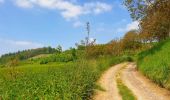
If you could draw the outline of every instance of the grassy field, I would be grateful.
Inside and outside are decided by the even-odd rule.
[[[138,63],[138,69],[148,77],[155,82],[161,86],[166,88],[169,89],[170,89],[170,39],[169,39],[165,41],[161,41],[163,42],[157,44],[152,48],[139,54]]]
[[[93,92],[95,85],[96,80],[98,79],[104,70],[105,70],[112,65],[119,63],[123,61],[128,60],[127,57],[100,57],[100,58],[88,60],[83,59],[79,59],[79,60],[66,63],[62,63],[58,64],[57,63],[43,64],[45,65],[35,64],[25,65],[13,68],[1,68],[0,71],[0,98],[7,99],[18,99],[16,100],[23,99],[27,100],[34,99],[47,99],[68,100],[80,100],[89,99]]]

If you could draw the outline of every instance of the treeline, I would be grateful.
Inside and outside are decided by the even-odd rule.
[[[170,0],[124,0],[124,3],[125,5],[128,9],[130,13],[133,20],[139,22],[139,30],[132,30],[126,33],[125,36],[119,39],[114,40],[106,44],[97,44],[93,43],[89,45],[85,44],[87,43],[86,41],[88,40],[82,41],[81,40],[81,45],[77,45],[78,47],[78,49],[85,49],[86,53],[86,55],[88,58],[93,57],[91,58],[96,57],[104,55],[113,55],[117,56],[129,54],[134,54],[139,51],[149,48],[156,42],[160,42],[160,41],[168,39],[170,36]]]
[[[56,47],[58,48],[46,47],[34,49],[25,50],[16,52],[17,53],[11,53],[2,55],[0,59],[0,64],[5,64],[10,61],[16,59],[14,60],[19,60],[20,61],[25,60],[32,57],[42,54],[49,54],[58,53],[62,52],[62,50],[61,46]]]
[[[119,39],[115,39],[106,44],[100,44],[92,43],[89,45],[85,45],[85,42],[81,41],[80,44],[75,44],[77,45],[77,49],[80,50],[85,50],[85,56],[88,58],[96,58],[100,56],[104,56],[109,55],[115,56],[130,55],[136,54],[136,53],[149,47],[150,47],[150,44],[147,43],[143,43],[139,31],[135,30],[132,30],[130,31],[126,33],[125,32],[125,36]]]

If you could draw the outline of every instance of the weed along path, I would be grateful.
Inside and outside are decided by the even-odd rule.
[[[170,100],[170,91],[169,91],[165,89],[160,87],[145,77],[140,73],[136,70],[136,65],[133,63],[129,63],[122,72],[122,79],[124,83],[136,96],[138,100]]]
[[[103,74],[99,80],[98,83],[103,90],[96,90],[94,96],[93,95],[93,100],[122,100],[122,96],[120,95],[119,90],[117,86],[116,74],[117,76],[118,72],[120,75],[120,79],[121,79],[123,84],[128,87],[129,90],[133,92],[134,96],[138,99],[136,100],[170,100],[170,91],[166,90],[167,89],[162,88],[155,84],[151,81],[145,77],[136,70],[136,65],[133,63],[121,63],[123,64],[119,64],[112,67],[103,73]]]
[[[95,100],[122,100],[117,87],[116,79],[116,75],[119,71],[125,64],[124,62],[123,64],[119,64],[115,66],[112,67],[105,72],[101,77],[98,82],[98,84],[102,87],[100,88],[104,89],[103,91],[97,90],[93,98]]]

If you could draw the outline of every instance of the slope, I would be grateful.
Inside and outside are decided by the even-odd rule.
[[[161,86],[166,88],[169,89],[170,89],[170,39],[167,40],[157,44],[152,48],[139,54],[138,63],[138,68],[142,73],[155,82]]]

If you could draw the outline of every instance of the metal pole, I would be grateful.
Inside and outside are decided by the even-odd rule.
[[[90,29],[90,24],[91,23],[87,22],[87,36],[88,34],[87,39],[87,47],[89,45],[89,41]]]

